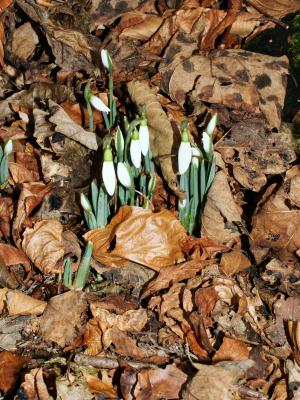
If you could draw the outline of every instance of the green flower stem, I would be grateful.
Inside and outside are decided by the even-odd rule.
[[[72,270],[71,265],[72,267],[72,261],[70,257],[69,257],[65,259],[63,265],[64,271],[63,276],[64,286],[70,289],[72,289]]]

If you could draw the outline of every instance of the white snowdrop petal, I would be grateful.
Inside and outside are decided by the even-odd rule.
[[[121,162],[118,162],[117,167],[117,176],[120,182],[124,187],[129,188],[131,187],[131,178],[128,170],[125,164]]]
[[[11,154],[13,150],[13,143],[12,139],[9,139],[5,145],[4,148],[4,153],[7,155]]]
[[[139,140],[136,140],[132,139],[130,145],[130,154],[131,160],[133,164],[136,168],[140,168],[141,164],[141,149]]]
[[[191,162],[192,156],[192,151],[191,146],[189,142],[181,142],[178,153],[178,164],[179,174],[181,175],[185,173],[188,169]]]
[[[103,162],[102,173],[102,177],[104,185],[109,195],[111,196],[113,195],[115,191],[116,181],[116,177],[115,172],[114,165],[112,161],[105,161]]]
[[[210,149],[211,137],[208,133],[204,131],[202,135],[202,138],[203,148],[206,153],[209,153]]]
[[[84,210],[88,212],[89,211],[91,211],[91,207],[90,203],[87,198],[83,193],[81,193],[80,198],[81,205]]]
[[[103,66],[107,69],[109,69],[108,52],[106,49],[102,49],[101,52],[101,59]]]
[[[210,135],[212,135],[215,129],[217,122],[217,114],[214,114],[210,120],[206,128],[206,132]]]
[[[144,156],[146,156],[148,152],[149,148],[149,131],[148,126],[140,126],[139,131],[139,139],[141,151]]]
[[[107,107],[103,101],[98,97],[93,95],[93,96],[90,97],[90,102],[93,106],[97,110],[109,113],[110,111],[109,107]]]

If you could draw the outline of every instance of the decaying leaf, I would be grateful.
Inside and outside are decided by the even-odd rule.
[[[28,59],[29,57],[33,55],[35,48],[39,41],[39,39],[36,33],[29,22],[26,22],[15,30],[13,34],[12,43],[12,51],[19,57],[24,60]]]
[[[187,387],[185,392],[184,399],[187,400],[194,400],[195,398],[199,400],[207,400],[224,399],[233,400],[234,396],[232,392],[234,386],[236,385],[244,379],[246,371],[256,364],[251,360],[243,360],[245,361],[233,362],[221,362],[213,366],[197,364],[198,373],[197,373]]]
[[[279,58],[238,50],[219,50],[212,53],[210,57],[195,55],[177,65],[170,80],[169,91],[171,98],[183,107],[186,97],[190,93],[190,100],[195,106],[200,102],[205,102],[222,104],[230,109],[242,110],[248,113],[261,113],[271,127],[279,128],[281,123],[281,115],[285,94],[285,84],[288,71],[288,61],[286,57]]]
[[[295,12],[299,10],[300,8],[299,2],[296,0],[252,0],[252,4],[257,7],[258,7],[256,10],[265,12],[275,17],[280,18],[288,14],[290,14]]]
[[[49,101],[51,116],[49,119],[49,121],[56,125],[56,130],[66,136],[82,144],[90,149],[94,150],[98,150],[98,139],[96,135],[92,132],[85,131],[80,125],[76,124],[60,106],[53,101]]]
[[[1,311],[3,311],[4,304],[6,304],[7,309],[10,316],[19,315],[38,315],[42,314],[46,306],[46,302],[36,299],[18,290],[9,290],[6,288],[2,288],[4,289],[0,289],[1,297]]]
[[[234,250],[230,252],[222,254],[220,265],[221,268],[223,272],[227,275],[233,275],[250,267],[251,263],[248,257],[240,250]]]
[[[33,228],[27,228],[23,234],[22,248],[25,253],[40,270],[46,274],[50,274],[62,272],[62,263],[58,263],[60,262],[65,253],[65,248],[62,235],[63,233],[63,226],[57,220],[45,220],[36,223]]]
[[[240,236],[241,212],[234,200],[225,174],[223,171],[219,171],[216,175],[207,195],[207,199],[203,213],[202,220],[202,232],[211,239],[217,240],[222,243],[225,243]]]
[[[26,358],[19,356],[7,351],[2,351],[0,354],[0,389],[6,394],[13,389],[16,382],[24,364],[26,363]]]
[[[300,247],[299,235],[300,219],[299,203],[300,181],[300,171],[298,166],[295,166],[287,172],[285,181],[265,202],[262,207],[258,209],[253,218],[253,228],[251,232],[251,249],[258,263],[262,260],[271,252],[275,254],[280,260],[284,261],[293,260],[297,251]]]
[[[181,224],[170,211],[164,210],[158,213],[138,207],[124,206],[123,205],[105,228],[101,228],[90,231],[84,235],[85,239],[93,242],[94,246],[93,253],[94,258],[106,265],[116,267],[124,264],[124,260],[129,260],[139,263],[155,270],[159,270],[164,267],[175,264],[184,257],[180,245],[186,237],[185,231]],[[116,242],[113,250],[108,252],[111,243],[115,238]]]
[[[81,291],[70,291],[63,294],[51,298],[48,303],[40,322],[40,332],[44,340],[48,342],[54,342],[63,347],[68,344],[72,344],[84,333],[86,322],[86,314],[88,305],[85,293]]]
[[[24,391],[28,397],[28,398],[35,399],[40,398],[38,399],[45,400],[53,400],[53,397],[49,395],[49,394],[43,375],[43,369],[41,368],[31,369],[30,373],[25,374],[25,379],[21,386]]]
[[[235,361],[248,360],[249,358],[250,347],[244,342],[238,340],[225,337],[224,338],[221,346],[214,356],[213,359],[214,363],[217,363],[223,361]]]

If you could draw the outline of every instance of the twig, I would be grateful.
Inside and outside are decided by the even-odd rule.
[[[120,365],[120,360],[113,358],[104,357],[90,356],[83,354],[77,354],[74,359],[75,363],[82,365],[87,365],[92,366],[96,368],[111,369],[118,368]],[[136,369],[148,368],[151,367],[157,367],[157,365],[153,363],[149,363],[136,361],[125,361],[132,367]]]
[[[260,13],[269,19],[276,24],[287,30],[288,29],[289,29],[288,25],[285,24],[281,21],[275,17],[270,14],[261,7],[253,2],[252,0],[245,0],[246,3],[257,10]]]

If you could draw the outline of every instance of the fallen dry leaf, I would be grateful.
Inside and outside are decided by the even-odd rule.
[[[46,384],[44,380],[43,373],[43,369],[41,368],[35,368],[30,371],[30,373],[25,374],[25,378],[23,383],[21,385],[22,388],[28,397],[28,398],[32,399],[49,400],[53,400],[53,397],[49,395]]]
[[[248,345],[244,342],[226,337],[224,337],[223,341],[219,349],[213,357],[213,363],[217,363],[221,361],[235,361],[248,360],[249,358],[250,349]]]
[[[65,248],[62,233],[63,235],[63,226],[57,220],[45,220],[36,223],[33,228],[27,228],[23,235],[22,248],[25,253],[38,268],[47,275],[62,272],[63,268],[61,261],[65,253]]]
[[[87,318],[86,314],[88,306],[85,293],[81,291],[70,291],[61,295],[55,296],[50,299],[40,320],[40,332],[44,340],[48,342],[54,342],[63,347],[69,344],[73,344],[84,332]]]
[[[137,400],[146,400],[151,398],[151,400],[168,399],[179,399],[181,390],[183,385],[187,379],[187,375],[179,369],[173,364],[169,364],[171,365],[167,365],[165,369],[159,368],[148,369],[144,370],[139,373],[137,378],[138,380],[134,390],[134,395]]]
[[[281,18],[288,14],[294,13],[300,9],[299,1],[297,0],[250,0],[256,10],[264,12],[277,18]],[[255,6],[257,7],[256,9]]]
[[[27,295],[19,290],[8,290],[4,288],[0,290],[5,293],[5,299],[7,309],[10,316],[17,315],[39,315],[43,313],[47,303],[44,301],[39,300]]]
[[[195,398],[199,400],[210,400],[223,399],[234,400],[234,395],[232,392],[232,386],[236,385],[245,379],[245,372],[255,364],[253,360],[244,360],[237,362],[231,362],[229,361],[221,362],[214,366],[197,364],[198,371],[186,388],[184,400],[194,400]]]
[[[94,375],[92,375],[86,372],[82,372],[87,382],[89,390],[93,393],[101,393],[101,395],[105,395],[106,398],[110,398],[115,399],[117,398],[117,393],[112,384],[112,382],[107,379],[101,379],[98,377]]]
[[[233,275],[246,269],[250,267],[251,263],[248,257],[244,254],[242,250],[234,250],[230,252],[222,254],[222,255],[220,263],[220,267],[223,273],[229,276]]]
[[[202,234],[212,239],[217,240],[222,243],[226,243],[233,239],[239,238],[240,234],[241,212],[238,206],[235,202],[228,183],[227,177],[223,171],[218,171],[207,194],[207,198],[202,217]]]
[[[8,351],[2,351],[0,354],[0,389],[6,394],[10,392],[13,389],[16,382],[23,367],[26,362],[26,358],[16,355]]]
[[[12,42],[12,50],[15,55],[20,58],[24,60],[28,59],[32,56],[39,41],[39,39],[35,31],[31,26],[30,22],[27,22],[17,28],[13,33]]]
[[[122,206],[106,227],[97,229],[90,231],[84,235],[85,240],[93,242],[94,246],[93,251],[94,258],[106,265],[116,267],[122,265],[126,259],[139,263],[155,270],[159,270],[164,267],[174,264],[184,258],[180,245],[186,237],[185,230],[181,224],[170,211],[164,210],[158,213],[138,207]],[[111,252],[108,252],[110,244],[115,238],[116,242],[115,246]]]

